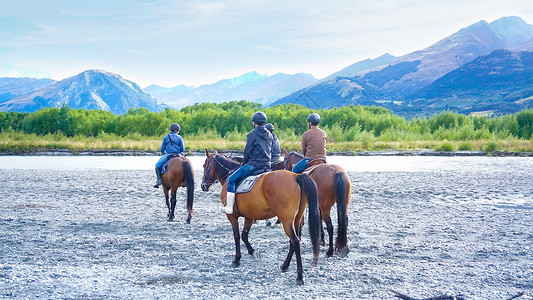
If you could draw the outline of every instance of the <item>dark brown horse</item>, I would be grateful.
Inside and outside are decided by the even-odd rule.
[[[332,256],[334,251],[333,244],[333,226],[330,215],[331,208],[336,202],[337,206],[338,225],[337,236],[335,244],[335,252],[339,254],[347,254],[349,250],[347,242],[348,217],[347,217],[350,198],[351,196],[351,183],[345,170],[338,165],[328,164],[320,164],[314,168],[310,174],[311,178],[316,182],[318,191],[318,198],[322,219],[325,223],[329,236],[329,247],[326,253],[328,257]],[[285,159],[284,157],[285,168],[292,171],[292,167],[304,157],[298,152],[287,152],[284,148]],[[321,237],[324,242],[324,232],[322,228]]]
[[[316,185],[309,175],[300,175],[283,170],[268,173],[259,178],[252,190],[246,193],[240,193],[236,195],[235,204],[233,214],[225,214],[232,226],[236,249],[236,253],[233,262],[233,266],[239,266],[241,257],[239,226],[238,218],[242,215],[245,219],[244,226],[242,233],[242,239],[246,246],[249,254],[253,255],[255,251],[248,241],[248,235],[254,221],[268,219],[276,216],[281,220],[284,230],[290,241],[290,247],[289,252],[281,268],[283,272],[287,271],[293,254],[296,253],[297,265],[297,284],[303,284],[303,268],[302,264],[299,233],[301,229],[300,226],[307,204],[309,204],[309,231],[313,248],[313,266],[317,263],[320,247],[320,216],[318,205]],[[222,203],[226,203],[226,180],[230,172],[241,165],[218,154],[212,154],[205,150],[207,156],[203,166],[204,170],[202,181],[202,190],[206,191],[216,180],[220,181],[223,186],[220,196]]]
[[[167,216],[169,221],[174,221],[174,214],[176,203],[176,194],[178,187],[187,187],[187,205],[188,215],[186,221],[188,224],[194,214],[193,209],[194,187],[194,172],[190,160],[184,157],[173,157],[168,163],[166,167],[166,172],[162,176],[162,185],[168,209],[168,213]],[[169,190],[170,192],[170,200],[169,197]]]

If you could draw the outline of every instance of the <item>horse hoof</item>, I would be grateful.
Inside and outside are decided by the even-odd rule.
[[[235,261],[235,259],[232,263],[232,266],[235,267],[239,267],[240,266],[240,262],[239,261]]]
[[[304,283],[303,279],[299,278],[296,279],[298,280],[296,280],[298,284],[299,285],[303,285]]]
[[[267,227],[272,225],[273,224],[269,221],[266,221],[266,224],[265,224]]]
[[[286,266],[281,266],[281,271],[284,273],[288,271],[289,269],[289,267],[288,266],[284,267]]]
[[[333,251],[332,250],[328,250],[326,253],[327,257],[332,257],[333,255]]]
[[[255,250],[252,254],[252,257],[257,260],[260,260],[261,259],[261,255],[259,251]]]
[[[336,251],[336,252],[339,256],[343,257],[347,256],[350,251],[348,247],[346,247],[344,248]]]

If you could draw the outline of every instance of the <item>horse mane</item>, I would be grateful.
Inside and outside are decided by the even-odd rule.
[[[215,154],[215,157],[214,157],[216,164],[214,167],[215,174],[215,178],[224,178],[228,176],[230,172],[236,169],[240,166],[240,163],[234,161],[226,158],[219,154]]]
[[[300,153],[296,151],[291,151],[289,154],[289,155],[292,154],[296,155],[297,157],[302,158],[304,157],[303,154]]]

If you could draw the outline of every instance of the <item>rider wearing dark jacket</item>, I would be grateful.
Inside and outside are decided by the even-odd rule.
[[[227,178],[227,183],[226,205],[222,210],[227,214],[232,214],[235,199],[236,183],[247,176],[254,171],[259,170],[270,171],[270,162],[273,139],[271,134],[264,126],[267,120],[266,115],[262,112],[256,112],[251,119],[255,129],[248,133],[246,145],[244,151],[244,156],[243,165]]]
[[[243,164],[248,164],[253,166],[257,169],[270,169],[270,165],[271,153],[273,138],[270,132],[264,127],[264,126],[260,125],[255,127],[252,131],[248,133],[247,138],[247,142],[244,151],[244,157]]]

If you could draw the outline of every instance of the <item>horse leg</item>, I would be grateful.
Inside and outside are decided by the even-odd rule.
[[[295,229],[291,225],[290,242],[290,248],[289,253],[282,267],[282,271],[287,271],[293,254],[296,253],[297,265],[297,282],[300,286],[304,284],[303,277],[303,266],[301,258],[300,240],[297,235]]]
[[[294,226],[294,222],[292,219],[291,221],[285,222],[282,221],[286,235],[289,237],[290,241],[290,246],[288,254],[284,262],[281,267],[282,272],[287,272],[293,255],[295,250],[293,242],[293,237],[297,236]]]
[[[236,253],[233,261],[232,264],[234,267],[238,267],[240,264],[241,255],[240,244],[240,237],[238,220],[235,216],[231,215],[226,215],[232,226],[233,236],[234,234],[235,247]]]
[[[168,194],[169,190],[169,189],[164,187],[163,185],[163,189],[165,197],[167,208],[168,209],[167,218],[171,217],[170,216],[170,209],[169,192]]]
[[[331,257],[332,256],[334,251],[333,246],[333,230],[334,232],[333,226],[329,212],[323,214],[323,220],[326,224],[327,231],[329,236],[329,247],[326,253],[327,257]],[[324,242],[324,233],[322,230],[322,238]]]
[[[249,254],[252,255],[253,255],[255,250],[253,248],[249,242],[248,238],[249,232],[251,228],[254,223],[254,220],[252,219],[245,218],[244,227],[242,233],[242,239],[246,246]]]
[[[171,203],[170,208],[169,216],[168,221],[173,221],[175,217],[175,209],[177,200],[176,199],[176,189],[173,188],[171,191],[171,195],[170,202]]]

